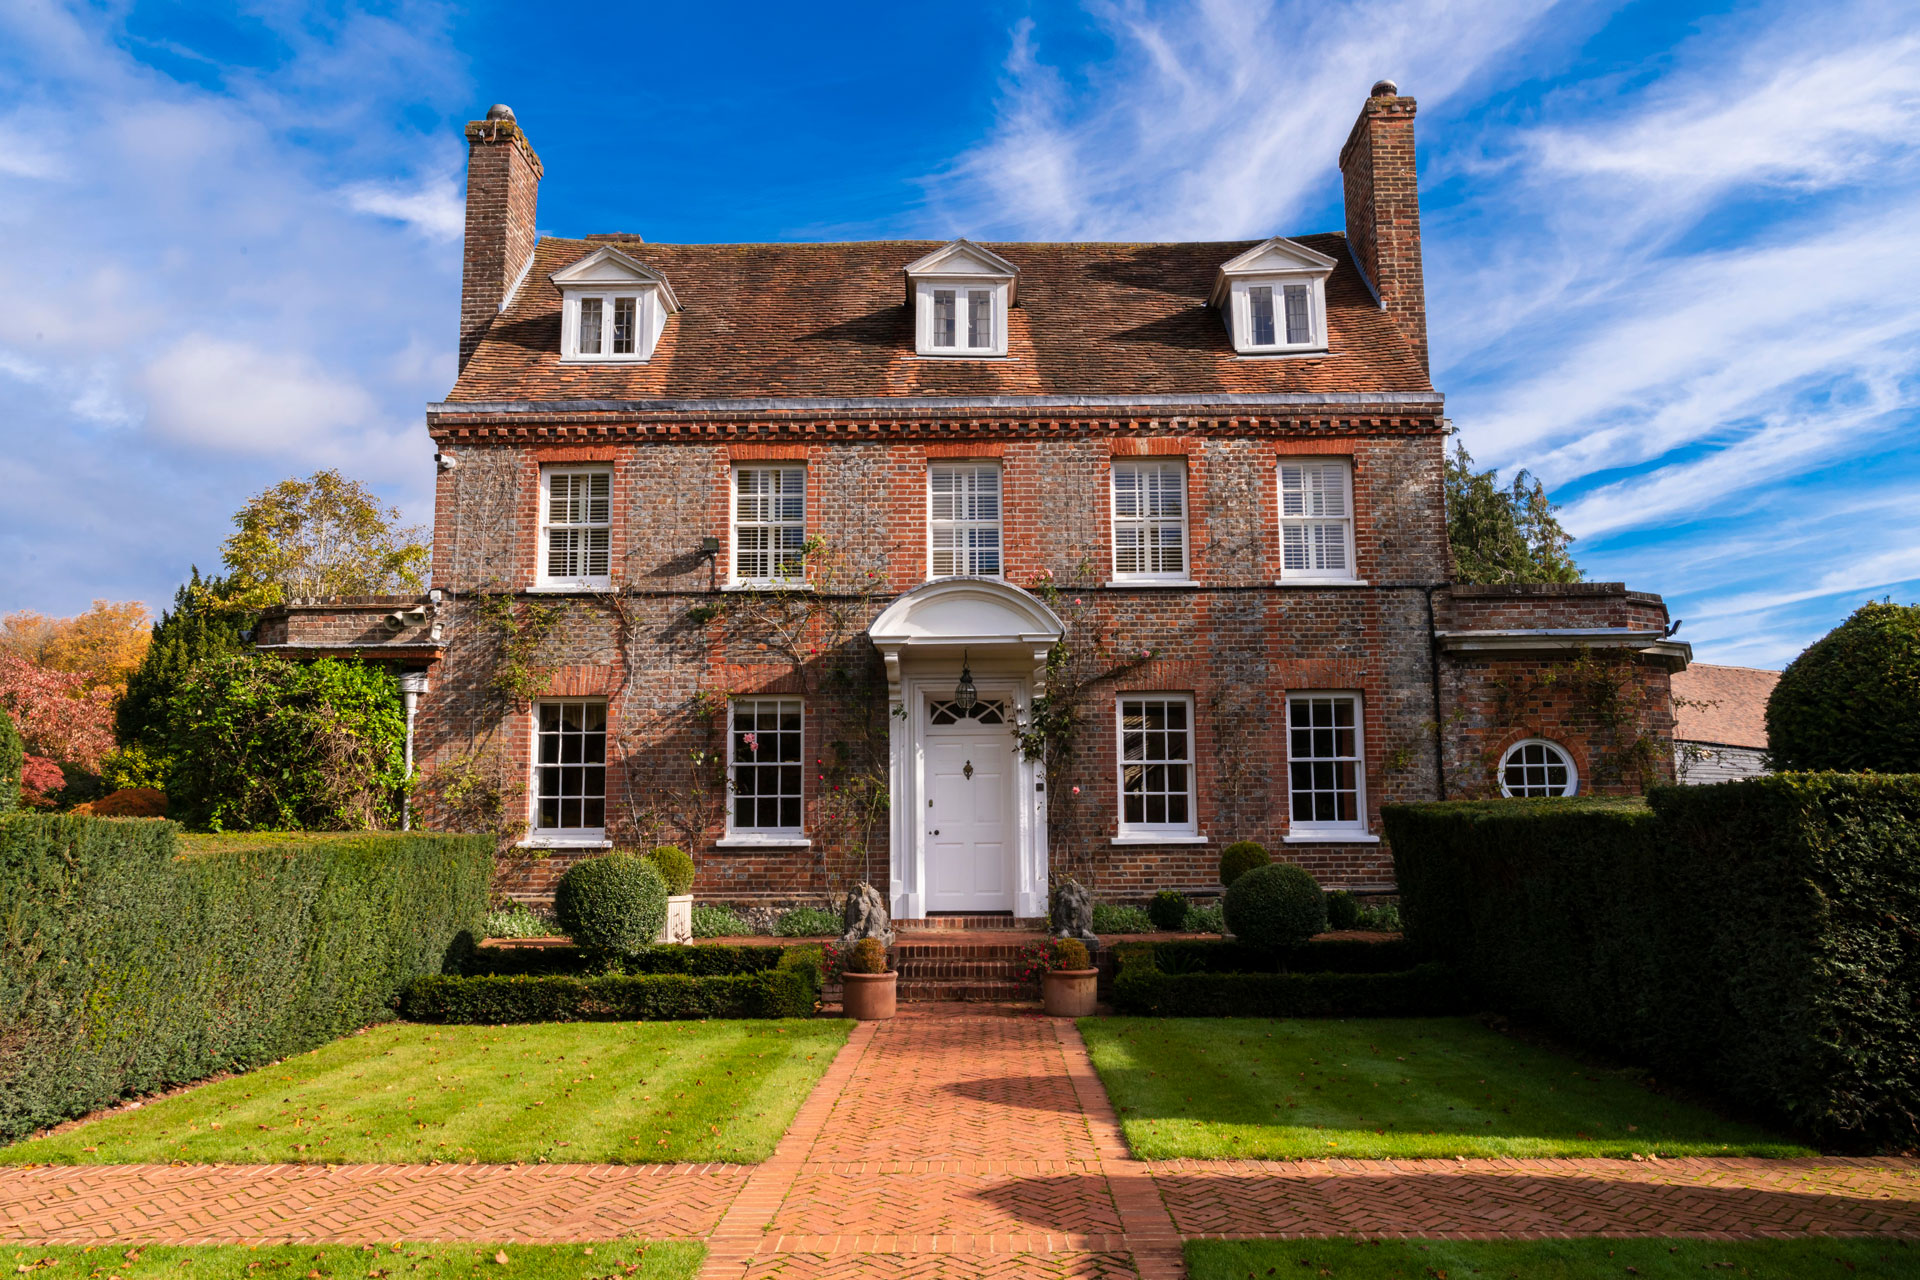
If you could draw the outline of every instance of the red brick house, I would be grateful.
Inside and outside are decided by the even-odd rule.
[[[1660,599],[1615,585],[1451,587],[1443,492],[1444,399],[1429,383],[1412,101],[1384,81],[1364,104],[1343,152],[1346,231],[1225,244],[653,244],[626,233],[567,239],[535,235],[540,159],[506,108],[472,124],[458,381],[426,414],[439,468],[431,599],[296,602],[263,627],[261,643],[286,654],[356,651],[411,673],[422,823],[495,822],[544,856],[509,871],[515,890],[539,894],[578,850],[673,839],[697,856],[700,896],[742,902],[819,900],[863,878],[890,891],[895,914],[1044,912],[1049,879],[1074,874],[1110,901],[1213,887],[1220,846],[1254,837],[1336,886],[1392,887],[1377,814],[1382,803],[1448,796],[1631,790],[1673,774],[1669,673],[1687,664]]]

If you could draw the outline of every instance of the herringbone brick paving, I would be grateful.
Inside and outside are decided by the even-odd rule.
[[[1920,1161],[1891,1159],[1480,1160],[1476,1161],[1134,1161],[1074,1025],[1016,1009],[911,1005],[893,1022],[858,1027],[767,1162],[758,1166],[103,1166],[0,1170],[0,1239],[39,1242],[155,1241],[590,1240],[627,1236],[708,1238],[707,1280],[1026,1280],[1178,1280],[1182,1236],[1441,1235],[1461,1236],[1883,1234],[1920,1235]]]

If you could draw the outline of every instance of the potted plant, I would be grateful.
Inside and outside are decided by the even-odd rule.
[[[888,970],[886,946],[877,938],[870,937],[859,940],[846,955],[842,975],[842,1008],[847,1016],[863,1021],[889,1019],[895,1015],[897,971]]]
[[[693,895],[691,891],[695,877],[695,866],[691,857],[676,845],[663,845],[654,848],[646,855],[659,871],[668,888],[667,915],[655,942],[687,944],[693,941],[692,920]]]
[[[1090,1017],[1095,1011],[1098,972],[1084,944],[1076,939],[1062,938],[1052,943],[1043,980],[1043,1010],[1049,1017]]]

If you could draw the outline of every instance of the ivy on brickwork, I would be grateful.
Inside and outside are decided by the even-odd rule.
[[[546,688],[553,666],[538,661],[546,642],[567,615],[570,603],[565,600],[550,604],[537,601],[518,601],[512,592],[482,592],[475,597],[477,612],[496,640],[490,685],[492,691],[508,700],[516,709],[527,705]]]
[[[424,780],[424,790],[438,801],[452,830],[492,834],[501,849],[516,843],[526,831],[526,784],[506,751],[491,741],[444,759]]]
[[[1014,731],[1026,760],[1045,760],[1050,768],[1063,768],[1075,756],[1084,723],[1087,690],[1095,682],[1111,679],[1150,662],[1160,654],[1152,648],[1122,649],[1106,637],[1090,634],[1084,620],[1086,592],[1096,588],[1094,565],[1083,557],[1063,581],[1045,570],[1029,586],[1063,622],[1063,635],[1049,650],[1045,665],[1046,693],[1033,699],[1026,725],[1016,725]]]
[[[1528,722],[1530,706],[1564,691],[1574,712],[1588,717],[1594,726],[1589,738],[1589,761],[1586,781],[1597,789],[1630,785],[1641,793],[1660,778],[1661,755],[1652,722],[1656,702],[1637,676],[1638,666],[1632,656],[1601,656],[1582,646],[1571,660],[1550,664],[1535,674],[1494,681],[1497,717],[1502,724],[1518,726]],[[1489,781],[1497,775],[1498,753],[1490,750],[1482,755]]]

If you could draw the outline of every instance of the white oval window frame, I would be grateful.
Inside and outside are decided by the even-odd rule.
[[[1509,791],[1505,776],[1509,762],[1515,753],[1530,745],[1540,745],[1556,751],[1565,762],[1568,773],[1568,788],[1558,798],[1578,796],[1580,777],[1577,765],[1570,750],[1558,742],[1538,737],[1531,737],[1513,743],[1503,753],[1498,764],[1496,774],[1501,796],[1505,798],[1542,798],[1538,797],[1515,796]]]

